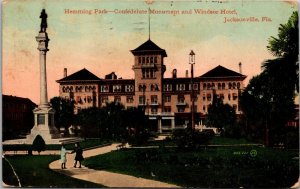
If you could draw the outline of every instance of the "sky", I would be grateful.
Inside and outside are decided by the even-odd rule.
[[[148,40],[149,32],[148,14],[118,14],[115,10],[155,10],[158,14],[150,14],[150,32],[151,40],[166,51],[168,56],[165,60],[166,70],[165,77],[171,77],[172,70],[177,68],[179,77],[185,77],[185,70],[191,70],[188,61],[190,50],[194,51],[196,55],[196,63],[194,69],[194,76],[200,76],[216,66],[220,65],[235,71],[239,71],[238,63],[242,62],[242,73],[247,76],[245,84],[254,76],[261,72],[261,65],[263,61],[274,58],[266,48],[270,36],[277,36],[279,25],[286,23],[293,11],[298,10],[298,1],[268,0],[237,0],[233,1],[225,0],[205,0],[191,1],[187,0],[179,1],[157,0],[139,1],[129,0],[125,1],[117,0],[113,1],[103,0],[53,0],[49,1],[43,0],[3,0],[2,27],[3,36],[2,49],[2,93],[6,95],[13,95],[28,98],[39,104],[39,54],[35,38],[38,34],[40,27],[40,12],[44,7],[48,16],[48,25],[47,32],[50,39],[48,48],[47,61],[48,99],[59,95],[59,84],[55,81],[63,78],[63,69],[68,68],[68,75],[85,68],[101,78],[114,71],[119,77],[131,79],[135,77],[132,69],[133,61],[133,56],[130,51]],[[259,22],[225,22],[225,17],[229,19],[246,18],[257,18]],[[196,14],[194,9],[217,12],[217,14]],[[92,12],[92,14],[65,14],[68,9],[73,11]],[[164,14],[163,11],[172,11],[179,11],[179,14]],[[269,21],[262,21],[262,17],[269,17]],[[221,14],[221,10],[226,10],[228,14]],[[95,10],[102,13],[96,15]],[[113,12],[104,13],[104,10]],[[184,11],[192,14],[183,14]]]

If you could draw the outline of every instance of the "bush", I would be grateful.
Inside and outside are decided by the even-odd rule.
[[[196,148],[200,146],[201,145],[207,145],[214,135],[214,132],[210,130],[205,131],[201,132],[189,128],[185,129],[180,129],[174,130],[172,134],[171,139],[175,141],[177,145],[177,147],[182,148],[186,147],[191,148]]]
[[[39,135],[37,135],[33,142],[32,146],[32,150],[34,150],[38,152],[40,154],[41,151],[45,151],[46,147],[46,145],[44,139]]]

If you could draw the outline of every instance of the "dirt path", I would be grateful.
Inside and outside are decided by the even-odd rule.
[[[49,168],[55,171],[66,175],[75,178],[92,182],[100,184],[109,187],[173,187],[179,187],[179,186],[152,180],[136,177],[122,174],[114,173],[106,171],[90,169],[86,167],[78,168],[73,168],[74,158],[75,154],[67,154],[67,161],[66,165],[67,169],[61,169],[61,164],[60,160],[55,161],[49,164]],[[83,155],[85,158],[93,156],[110,152],[116,149],[117,144],[112,144],[112,145],[95,149],[84,151]]]

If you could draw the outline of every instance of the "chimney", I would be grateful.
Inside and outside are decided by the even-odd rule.
[[[186,70],[186,78],[188,78],[188,70]]]
[[[239,62],[239,73],[242,74],[242,64],[243,63]]]
[[[173,74],[173,78],[177,78],[177,69],[173,69],[172,76]]]
[[[67,68],[64,68],[64,77],[67,77]]]

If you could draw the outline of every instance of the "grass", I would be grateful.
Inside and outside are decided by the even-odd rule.
[[[275,149],[270,149],[255,147],[228,147],[226,148],[212,148],[195,151],[180,150],[176,148],[144,149],[126,149],[105,154],[89,158],[84,161],[85,166],[95,169],[106,170],[145,178],[152,179],[175,184],[186,187],[232,187],[236,188],[243,187],[290,187],[297,181],[299,174],[299,162],[291,159],[293,157],[298,156],[298,152]],[[250,155],[251,150],[256,150],[256,155]]]
[[[110,141],[105,141],[98,139],[87,139],[81,142],[80,141],[80,146],[84,149],[100,145],[104,144],[109,142]],[[16,145],[3,145],[3,151],[27,151],[30,147],[32,145],[22,144],[18,145],[18,144]],[[61,149],[61,145],[48,144],[50,145],[46,145],[46,150],[59,150]],[[66,148],[67,150],[71,150],[74,149],[74,144],[66,144]]]
[[[5,156],[14,168],[20,180],[22,187],[40,187],[38,188],[47,187],[65,188],[72,187],[78,187],[82,188],[89,187],[98,188],[103,186],[89,182],[76,179],[69,177],[51,170],[48,167],[49,163],[58,159],[59,159],[59,156],[24,156],[18,155],[20,156]],[[3,181],[8,184],[17,185],[16,179],[12,172],[11,168],[8,166],[7,162],[3,161],[3,173],[5,173],[5,176],[3,176]]]
[[[211,145],[226,145],[243,144],[253,144],[254,142],[246,140],[245,138],[241,138],[237,139],[233,138],[228,138],[219,136],[215,136],[210,142]]]

